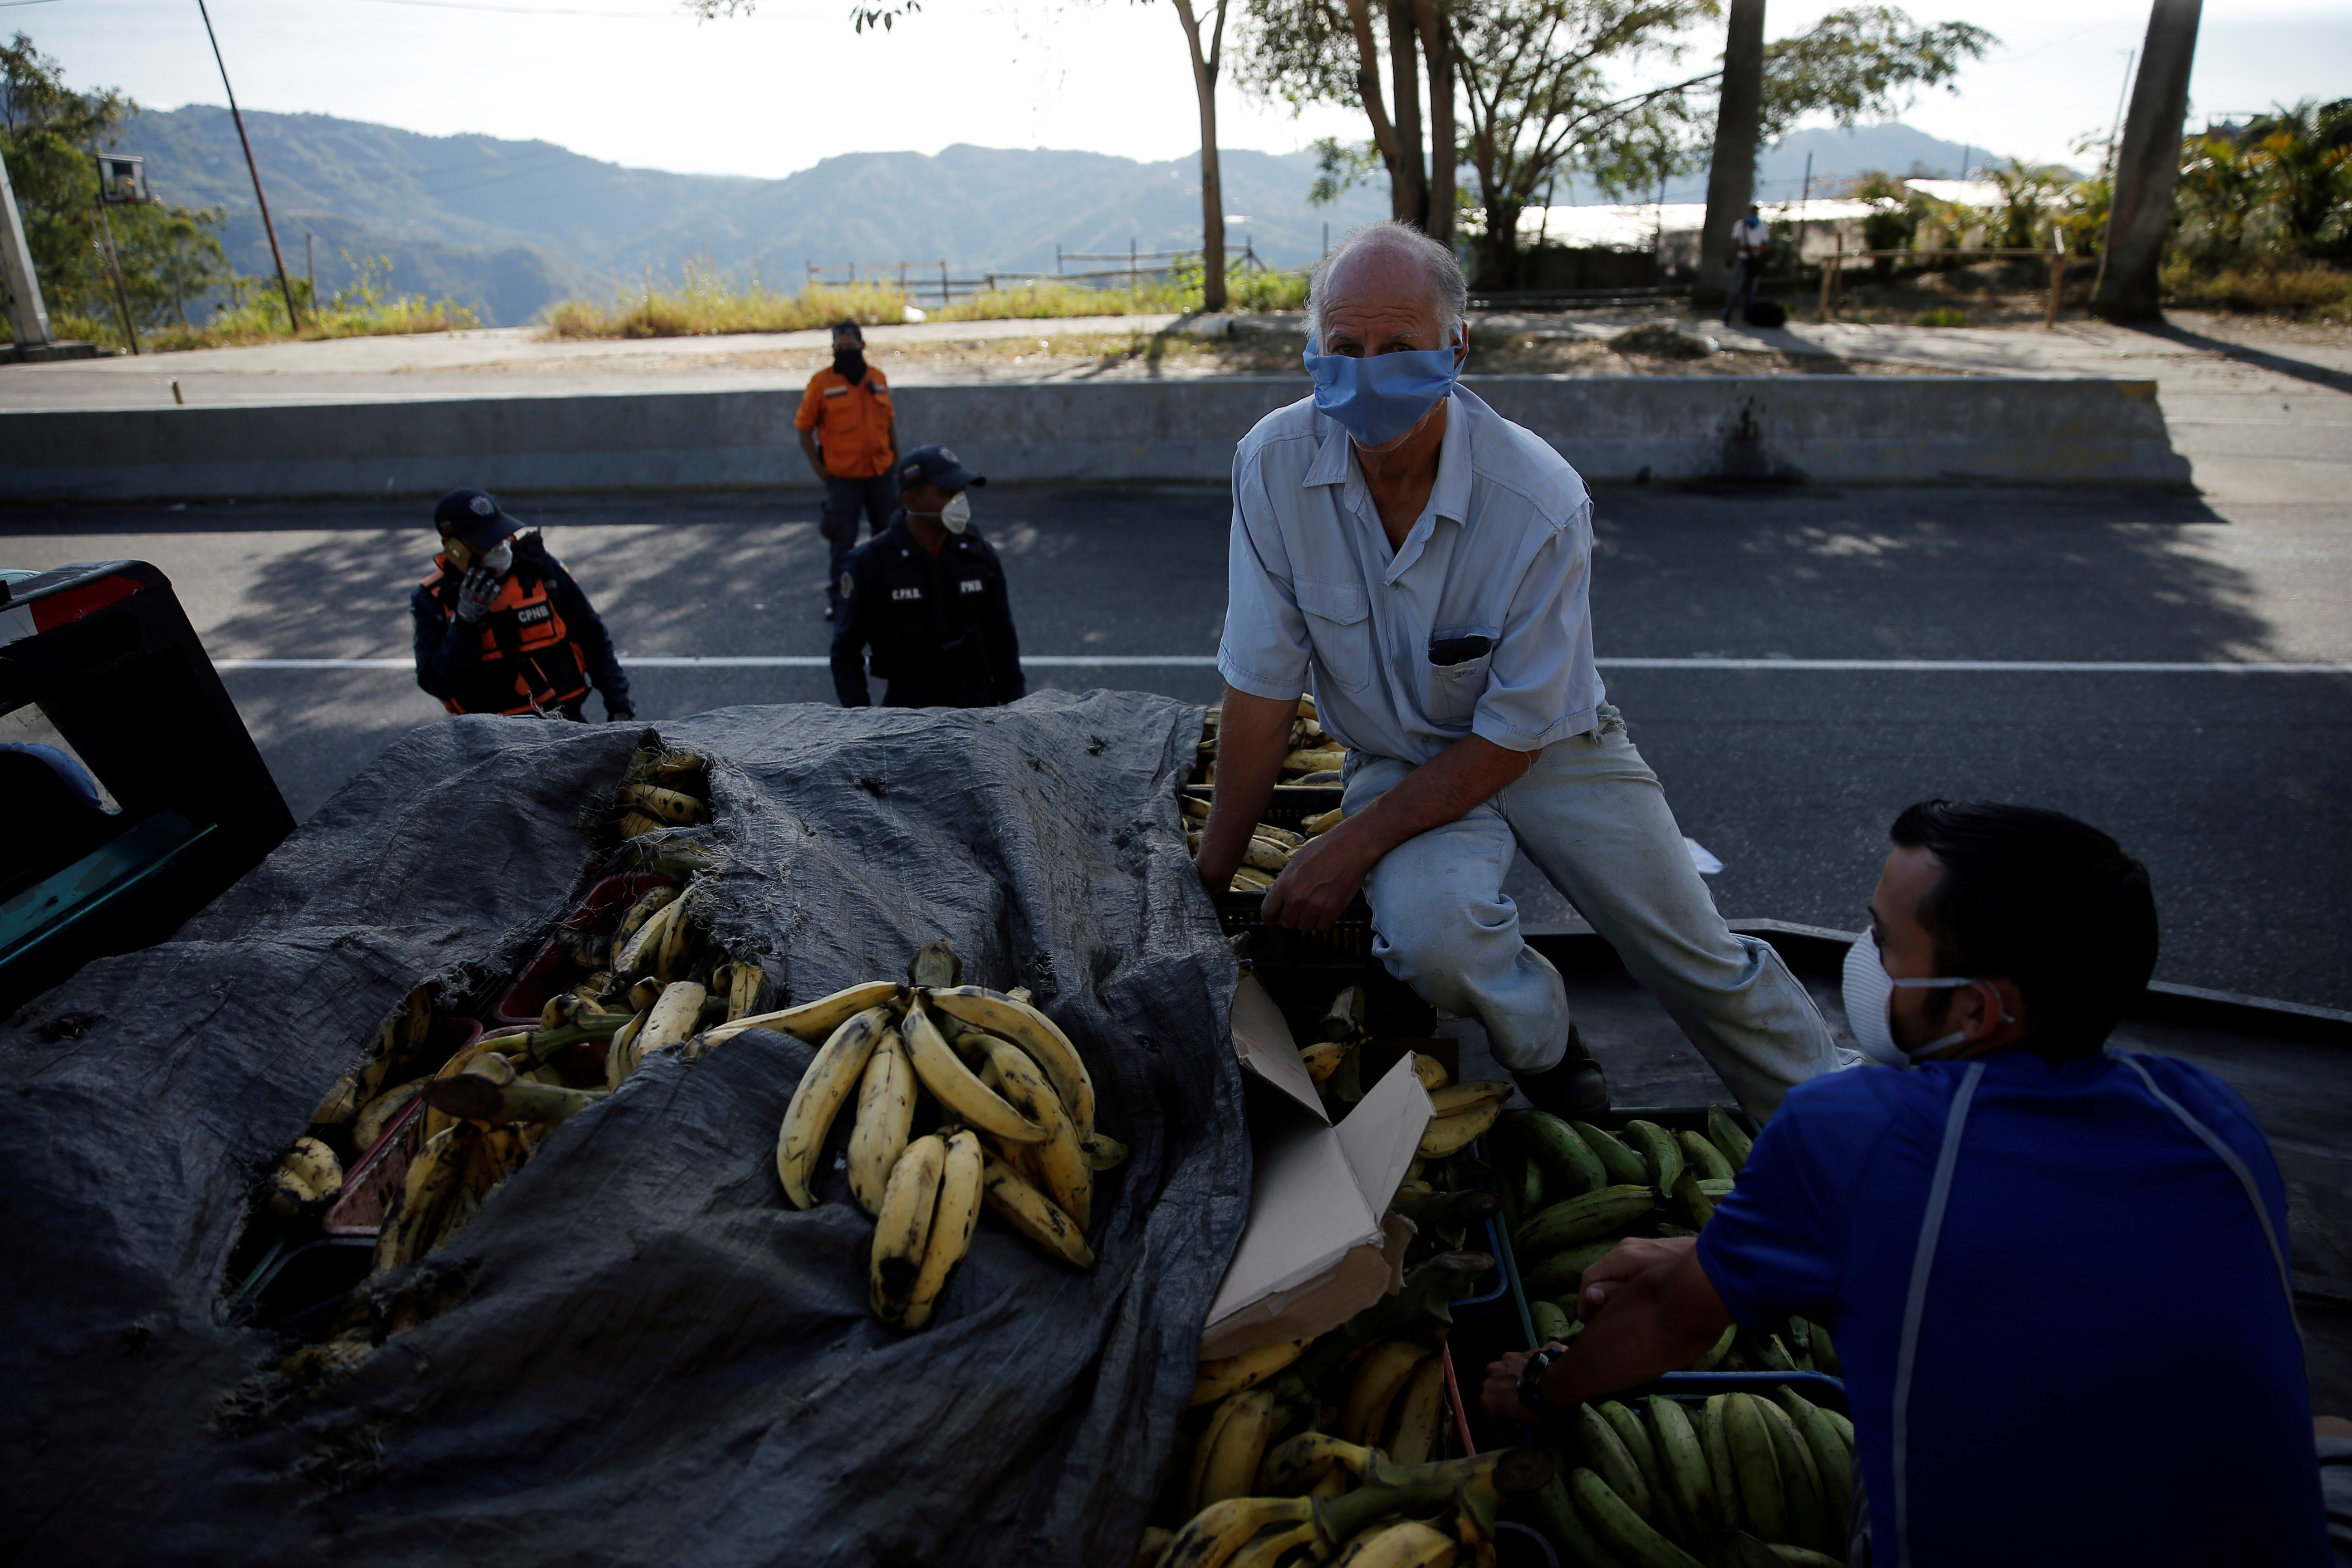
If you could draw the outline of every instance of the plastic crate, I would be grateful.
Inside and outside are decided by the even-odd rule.
[[[1301,825],[1305,819],[1339,808],[1344,792],[1340,785],[1276,785],[1267,805],[1257,820],[1295,831],[1303,831]],[[1181,791],[1184,795],[1204,802],[1212,800],[1214,792],[1211,786],[1189,784]]]
[[[654,873],[635,872],[609,876],[594,883],[558,929],[611,936],[630,907],[648,890],[671,884],[671,879]],[[549,997],[550,983],[569,961],[551,935],[490,1010],[492,1023],[498,1026],[537,1025]]]
[[[1329,929],[1313,932],[1266,925],[1263,921],[1264,891],[1234,891],[1213,895],[1223,931],[1229,938],[1248,936],[1250,963],[1260,966],[1284,968],[1360,968],[1371,962],[1372,918],[1370,907],[1360,896]]]
[[[362,1152],[346,1173],[342,1193],[321,1218],[321,1234],[330,1238],[374,1238],[380,1232],[383,1220],[422,1142],[426,1106],[421,1096],[413,1098],[369,1151]],[[461,1026],[462,1034],[451,1055],[474,1044],[486,1031],[477,1020],[451,1017],[442,1023]]]

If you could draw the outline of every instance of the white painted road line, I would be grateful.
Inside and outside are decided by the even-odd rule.
[[[2284,663],[2129,661],[1604,658],[1595,661],[1603,668],[1652,669],[1891,672],[1901,673],[1989,673],[2310,675],[2352,675],[2352,663]],[[623,658],[625,668],[646,669],[744,668],[827,668],[831,660],[822,656],[650,656]],[[414,670],[413,660],[405,658],[223,658],[213,661],[217,670]],[[1213,655],[1169,656],[1023,656],[1024,666],[1040,668],[1215,668]]]

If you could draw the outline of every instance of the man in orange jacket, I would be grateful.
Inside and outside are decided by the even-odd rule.
[[[819,528],[830,549],[826,580],[827,620],[833,619],[840,605],[838,584],[845,558],[858,542],[858,518],[862,510],[870,534],[883,531],[897,506],[895,413],[886,378],[865,362],[862,331],[855,321],[845,320],[834,326],[834,363],[812,376],[795,418],[801,447],[826,491]]]

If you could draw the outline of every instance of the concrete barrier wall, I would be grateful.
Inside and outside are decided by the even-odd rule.
[[[142,500],[436,493],[460,483],[514,491],[804,486],[812,482],[790,425],[799,394],[780,390],[0,414],[0,500]],[[2187,486],[2189,465],[2171,449],[2151,382],[1872,376],[1549,378],[1473,377],[1469,384],[1504,414],[1544,436],[1596,482],[1765,477],[1819,483],[1979,482]],[[1263,415],[1301,395],[1297,378],[907,387],[898,393],[902,438],[946,443],[992,479],[1049,481],[1216,481],[1227,477],[1234,444]]]

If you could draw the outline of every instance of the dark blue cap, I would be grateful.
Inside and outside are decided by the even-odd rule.
[[[898,461],[898,475],[901,486],[925,481],[947,489],[960,489],[986,485],[986,479],[963,467],[954,451],[943,446],[932,445],[916,448],[903,455]]]
[[[457,540],[475,552],[487,551],[511,535],[522,525],[501,510],[494,498],[480,490],[460,488],[446,493],[435,507],[434,521],[442,537]]]

